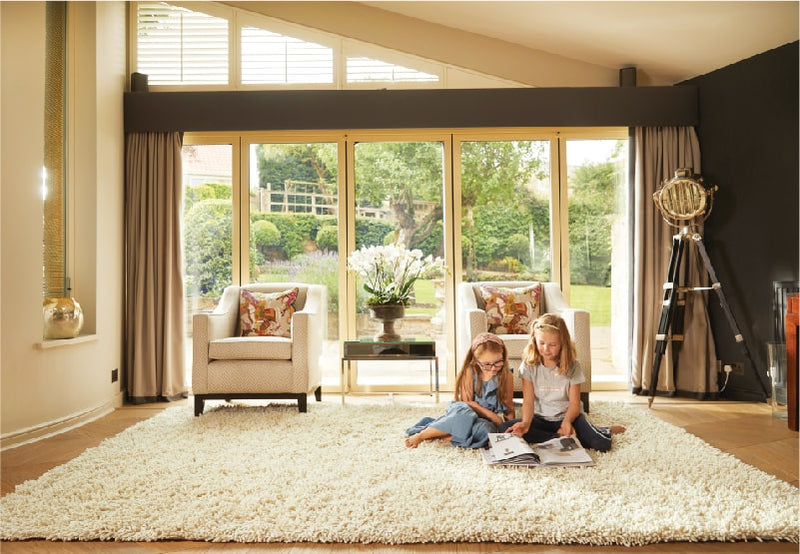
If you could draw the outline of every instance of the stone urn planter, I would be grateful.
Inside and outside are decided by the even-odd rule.
[[[375,305],[369,307],[371,318],[379,322],[381,326],[379,333],[372,338],[376,341],[385,342],[401,340],[401,336],[396,332],[394,326],[397,320],[402,319],[405,313],[405,307],[401,304],[390,304],[388,305]]]

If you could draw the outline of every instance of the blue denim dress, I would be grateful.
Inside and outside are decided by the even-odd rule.
[[[410,436],[420,432],[430,426],[452,436],[451,445],[466,448],[484,448],[488,443],[488,433],[498,432],[496,425],[490,421],[479,416],[465,401],[451,401],[448,405],[446,412],[437,418],[425,417],[405,432]],[[477,403],[493,412],[503,414],[506,408],[499,403],[497,391],[497,376],[482,384],[480,395],[474,398]],[[477,388],[477,374],[474,379],[475,388]]]

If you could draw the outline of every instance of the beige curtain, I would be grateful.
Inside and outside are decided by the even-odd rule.
[[[126,303],[125,316],[126,341],[125,350],[128,399],[134,403],[176,399],[187,395],[184,376],[184,314],[181,237],[181,157],[182,137],[178,132],[131,133],[126,136]]]
[[[651,197],[665,179],[671,179],[678,168],[690,168],[697,174],[701,173],[699,143],[694,129],[690,127],[667,127],[663,128],[635,128],[634,249],[632,360],[631,383],[634,393],[650,394],[655,337],[658,326],[673,237],[678,231],[663,220]],[[701,398],[718,393],[715,349],[709,323],[707,307],[708,292],[689,292],[686,296],[683,343],[669,343],[660,365],[657,390],[661,394],[686,393]],[[708,274],[693,240],[687,240],[683,254],[683,282],[688,285],[699,286],[708,285]],[[677,345],[678,363],[673,373],[675,345]]]

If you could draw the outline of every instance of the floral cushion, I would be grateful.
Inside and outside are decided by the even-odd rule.
[[[271,293],[257,292],[244,289],[240,289],[240,302],[239,306],[240,322],[240,336],[268,336],[291,337],[291,318],[295,311],[294,303],[300,290],[296,287],[284,291]]]
[[[524,287],[518,288],[503,288],[486,285],[479,286],[481,296],[485,302],[485,308],[488,324],[488,331],[497,334],[528,334],[532,323],[540,314],[541,282]]]

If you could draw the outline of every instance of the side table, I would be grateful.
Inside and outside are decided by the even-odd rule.
[[[416,340],[412,339],[393,341],[376,341],[372,339],[343,340],[343,352],[341,360],[340,388],[343,404],[346,395],[349,391],[349,376],[350,362],[359,360],[366,361],[396,361],[429,360],[430,393],[435,393],[436,402],[439,402],[439,373],[438,358],[436,354],[436,343],[432,340]]]

